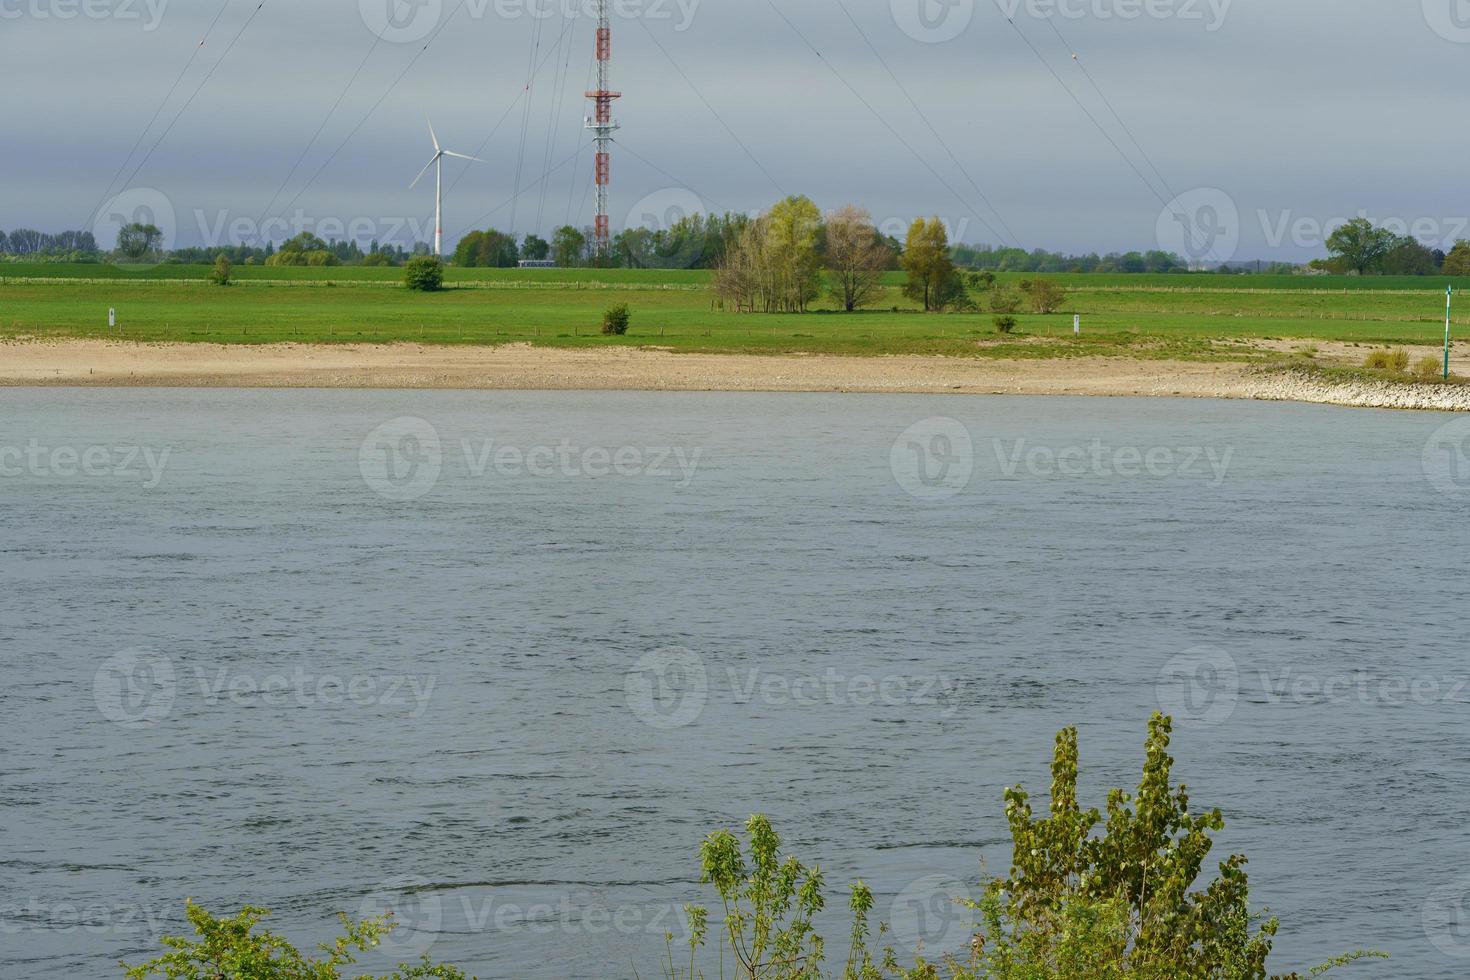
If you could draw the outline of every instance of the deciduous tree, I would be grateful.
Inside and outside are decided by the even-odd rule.
[[[892,263],[892,254],[872,222],[870,212],[850,205],[828,215],[826,229],[826,262],[830,275],[830,292],[848,312],[869,304],[882,294],[882,274]]]

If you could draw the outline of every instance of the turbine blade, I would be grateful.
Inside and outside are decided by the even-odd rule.
[[[444,155],[468,161],[477,162],[487,162],[480,158],[459,153],[451,151],[443,151]]]
[[[439,151],[441,148],[430,119],[425,121],[428,121],[428,126],[435,150]]]
[[[439,160],[440,157],[438,154],[427,164],[410,185],[410,189],[413,189],[417,184]]]

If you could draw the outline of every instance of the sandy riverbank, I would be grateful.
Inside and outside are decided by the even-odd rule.
[[[410,344],[229,346],[201,344],[152,344],[91,340],[0,342],[0,386],[118,386],[637,390],[1008,394],[1121,396],[1162,396],[1288,400],[1368,406],[1470,411],[1470,389],[1367,382],[1335,384],[1255,370],[1246,365],[1109,358],[1004,360],[909,356],[864,357],[669,353],[656,350],[572,350],[516,344],[496,347],[439,347]]]

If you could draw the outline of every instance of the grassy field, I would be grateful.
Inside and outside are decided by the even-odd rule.
[[[1069,292],[1064,314],[1020,316],[1017,332],[1007,339],[996,336],[990,313],[923,314],[900,294],[901,275],[892,274],[879,309],[849,316],[825,306],[803,315],[738,315],[718,310],[708,289],[709,273],[689,270],[448,270],[446,291],[419,295],[402,288],[402,269],[346,267],[321,269],[238,266],[229,289],[208,284],[209,267],[163,266],[137,272],[106,265],[36,265],[0,264],[0,337],[116,337],[152,341],[202,341],[232,343],[417,341],[440,344],[531,343],[566,346],[657,346],[680,350],[764,352],[901,353],[1043,357],[1100,354],[1162,357],[1251,359],[1262,355],[1247,342],[1268,339],[1384,344],[1435,344],[1442,340],[1444,279],[1182,275],[1056,275]],[[604,338],[598,331],[602,310],[623,301],[634,310],[633,329],[623,338]],[[1084,336],[1072,338],[1072,313],[1083,315]],[[120,330],[108,331],[107,309],[117,308]],[[1457,323],[1470,330],[1470,305]]]

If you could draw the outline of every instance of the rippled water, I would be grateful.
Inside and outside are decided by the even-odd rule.
[[[0,764],[0,976],[113,977],[179,929],[186,895],[220,912],[254,901],[296,942],[326,940],[338,911],[399,910],[392,959],[430,954],[487,977],[655,976],[666,930],[683,936],[676,909],[700,897],[696,848],[705,832],[769,812],[794,852],[823,866],[834,906],[858,875],[873,884],[899,944],[958,949],[968,934],[946,897],[1007,866],[1002,790],[1017,781],[1044,795],[1054,731],[1079,725],[1088,798],[1136,780],[1146,717],[1161,706],[1179,717],[1173,754],[1196,802],[1227,814],[1217,853],[1248,853],[1255,901],[1283,918],[1275,969],[1299,968],[1364,944],[1393,951],[1392,965],[1359,967],[1350,975],[1458,978],[1470,971],[1465,551],[1470,484],[1454,465],[1470,434],[1441,416],[1225,402],[757,395],[13,390],[0,393],[0,647],[10,668],[0,701],[8,737]],[[845,925],[827,921],[834,952]]]

